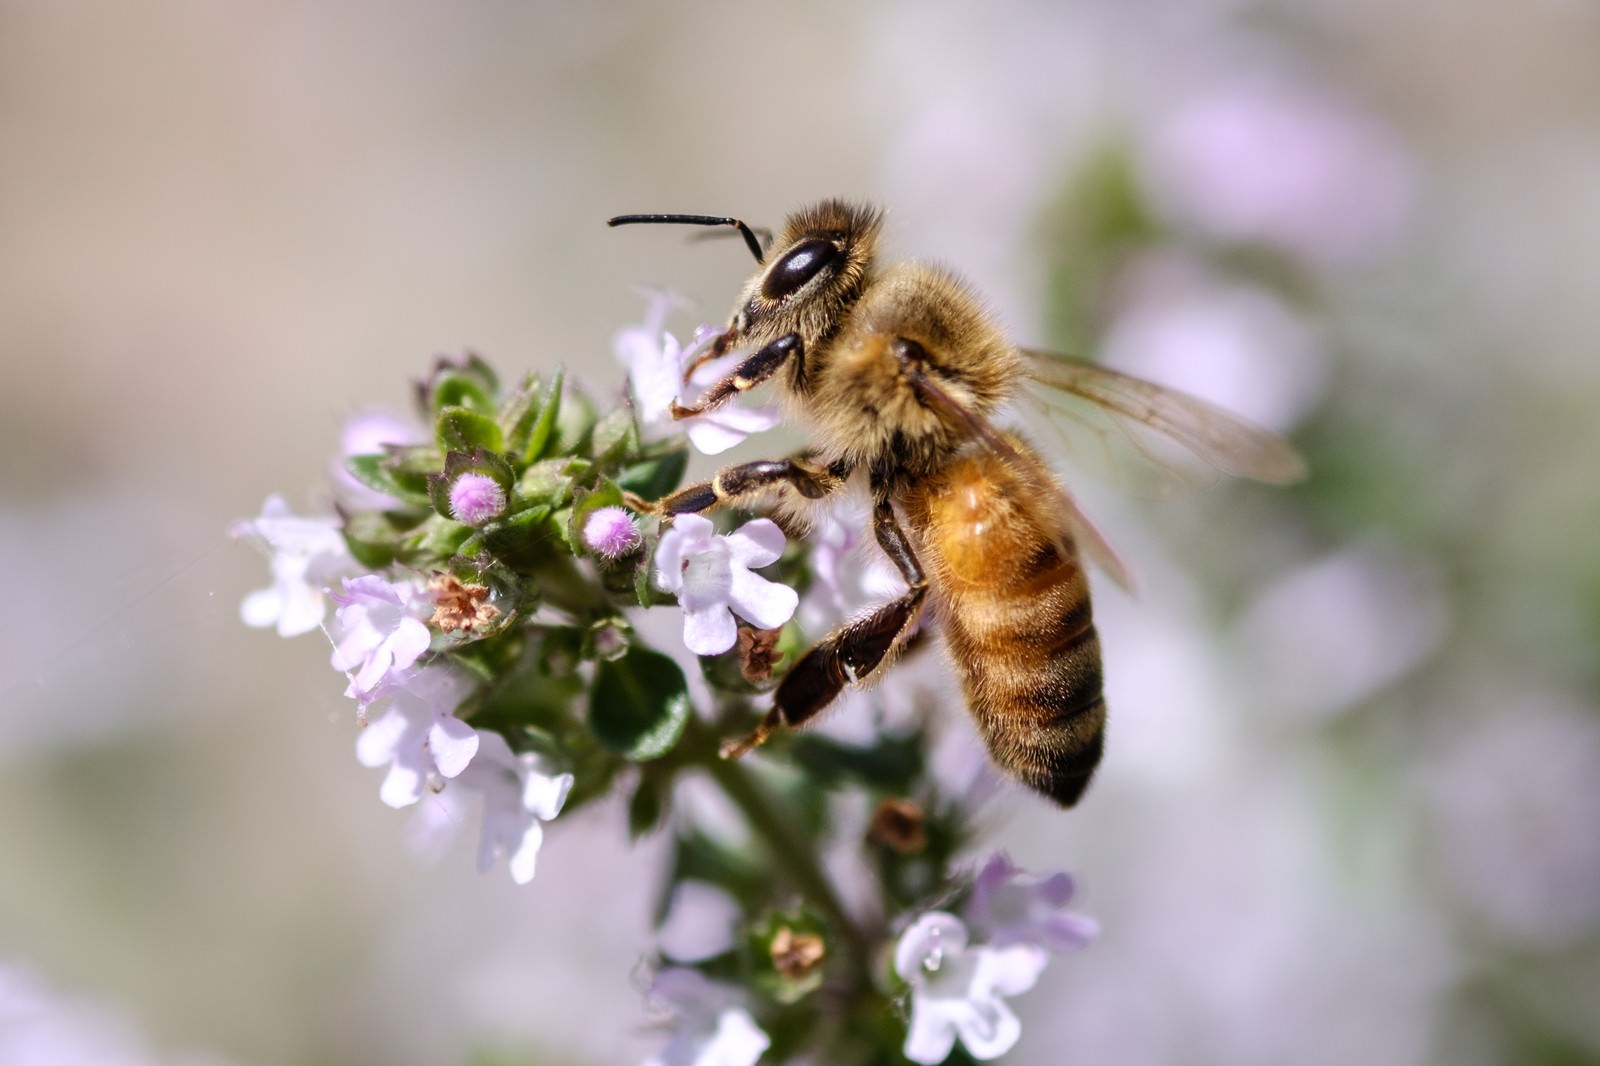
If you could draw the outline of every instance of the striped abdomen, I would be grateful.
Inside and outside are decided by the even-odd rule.
[[[904,501],[930,585],[931,601],[971,711],[997,764],[1064,807],[1077,803],[1101,757],[1105,715],[1099,642],[1092,621],[1088,584],[1068,535],[1056,526],[1048,504],[994,452],[980,451],[964,456],[905,494]]]

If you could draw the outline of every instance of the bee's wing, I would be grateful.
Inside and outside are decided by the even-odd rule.
[[[1215,471],[1280,484],[1299,480],[1307,474],[1303,460],[1285,440],[1197,397],[1091,363],[1054,354],[1022,350],[1030,379],[1045,388],[1032,390],[1030,396],[1043,407],[1068,444],[1074,461],[1110,474],[1110,480],[1152,496],[1164,497],[1214,479]],[[1086,431],[1093,436],[1088,448],[1073,442],[1073,430]]]
[[[1135,584],[1131,572],[1117,551],[1059,483],[1046,466],[1031,450],[1016,445],[981,415],[973,411],[926,374],[916,374],[914,385],[930,405],[961,421],[979,441],[1002,457],[1038,491],[1018,501],[1042,531],[1064,528],[1082,555],[1127,592],[1134,592]]]

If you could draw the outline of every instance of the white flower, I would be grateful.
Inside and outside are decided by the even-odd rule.
[[[474,759],[483,735],[455,717],[454,710],[471,691],[474,682],[464,672],[442,663],[435,663],[391,676],[371,694],[374,701],[387,701],[387,713],[365,726],[356,743],[357,758],[365,767],[390,766],[379,795],[383,802],[396,809],[416,803],[434,772],[445,778],[458,777]]]
[[[697,397],[684,393],[683,366],[703,353],[720,331],[708,325],[697,329],[687,350],[663,327],[666,316],[677,300],[668,293],[653,293],[643,323],[620,331],[614,341],[614,353],[627,369],[639,418],[644,426],[660,426],[674,423],[669,410],[673,402],[690,403]],[[730,403],[717,410],[682,421],[693,445],[705,455],[719,454],[744,440],[749,434],[769,429],[780,420],[775,407],[745,408]],[[698,367],[688,384],[701,391],[731,370],[746,353],[737,353]]]
[[[963,911],[970,929],[995,948],[1018,944],[1033,944],[1058,953],[1077,950],[1090,942],[1098,933],[1098,925],[1093,919],[1065,910],[1076,889],[1071,875],[1061,872],[1047,876],[1025,874],[1003,854],[996,854],[986,863],[975,879],[972,894]]]
[[[331,660],[334,668],[347,673],[354,671],[345,694],[367,703],[388,675],[409,669],[428,648],[432,636],[422,617],[431,613],[434,604],[415,581],[390,582],[375,573],[344,580],[345,593],[331,593],[340,605],[336,613],[339,635]]]
[[[554,773],[547,760],[531,752],[515,756],[502,734],[490,731],[477,731],[478,749],[470,765],[453,781],[443,795],[451,796],[461,790],[477,791],[482,797],[482,828],[479,853],[479,870],[486,871],[504,854],[512,877],[517,884],[527,884],[534,877],[538,852],[543,841],[542,822],[553,820],[560,812],[575,780],[571,773]]]
[[[759,1028],[746,1010],[732,1002],[732,996],[707,980],[695,970],[669,969],[656,974],[651,983],[651,994],[676,1015],[671,1037],[662,1052],[646,1060],[641,1066],[753,1066],[770,1045],[770,1038]]]
[[[968,947],[968,932],[959,919],[943,911],[924,914],[901,936],[895,951],[895,971],[911,985],[911,1017],[903,1054],[912,1061],[929,1066],[945,1061],[958,1038],[972,1056],[981,1060],[994,1059],[1011,1049],[1020,1037],[1021,1023],[1001,998],[1032,989],[1048,958],[1043,950],[1030,944],[1002,948]]]
[[[297,517],[282,497],[274,494],[265,501],[259,518],[237,522],[230,527],[230,536],[248,539],[271,555],[272,586],[249,593],[241,604],[241,616],[246,625],[260,628],[275,626],[280,636],[291,637],[320,627],[325,614],[324,587],[340,575],[357,569],[340,534],[340,520],[333,516]]]
[[[656,558],[656,581],[660,588],[676,595],[684,612],[684,637],[686,646],[697,655],[717,655],[733,647],[738,635],[733,612],[763,630],[779,627],[791,618],[798,603],[798,594],[791,588],[756,575],[750,571],[778,560],[786,539],[772,520],[756,519],[729,535],[716,534],[711,520],[699,515],[677,515],[671,528],[662,536]]]

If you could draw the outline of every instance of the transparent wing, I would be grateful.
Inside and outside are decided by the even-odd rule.
[[[1019,501],[1041,530],[1064,529],[1082,555],[1127,592],[1136,591],[1131,572],[1117,551],[1059,483],[1039,457],[997,429],[986,419],[970,409],[931,378],[919,373],[914,376],[914,385],[930,405],[947,413],[964,423],[976,439],[1005,459],[1013,470],[1026,479],[1038,491]]]
[[[1100,366],[1060,355],[1023,350],[1030,378],[1039,386],[1028,395],[1066,445],[1072,460],[1139,494],[1164,498],[1212,482],[1218,472],[1278,484],[1294,482],[1307,475],[1304,461],[1284,439],[1199,398]]]

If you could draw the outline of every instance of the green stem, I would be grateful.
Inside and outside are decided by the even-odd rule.
[[[739,762],[719,757],[717,740],[698,719],[691,718],[684,740],[697,752],[706,753],[697,761],[740,809],[752,829],[763,840],[773,860],[802,893],[825,914],[835,928],[853,962],[858,980],[868,980],[870,960],[868,943],[829,880],[814,842],[775,804],[764,786]]]

